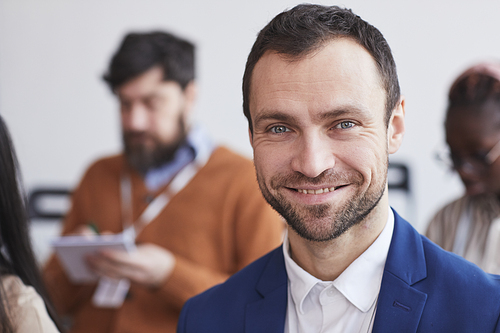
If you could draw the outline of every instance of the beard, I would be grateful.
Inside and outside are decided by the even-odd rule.
[[[180,116],[178,122],[178,133],[174,139],[171,142],[167,143],[162,142],[158,137],[148,132],[126,131],[123,132],[123,139],[125,155],[127,161],[130,166],[143,175],[149,170],[160,166],[170,161],[172,161],[178,148],[186,141],[187,132],[183,116]],[[153,147],[149,147],[143,143],[147,140],[154,142]]]
[[[270,187],[277,193],[273,195],[257,171],[257,179],[262,193],[267,202],[284,218],[289,226],[301,237],[309,241],[324,242],[337,238],[354,226],[364,220],[377,205],[381,199],[385,191],[387,175],[378,183],[371,184],[365,193],[358,192],[341,206],[336,208],[332,204],[304,205],[294,204],[287,200],[283,194],[278,191],[287,188],[295,188],[300,185],[335,184],[347,184],[361,186],[364,177],[359,173],[351,174],[328,170],[314,178],[309,178],[300,173],[296,173],[289,175],[278,175],[271,178]]]

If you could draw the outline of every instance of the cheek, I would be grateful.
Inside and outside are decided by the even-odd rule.
[[[357,172],[363,177],[364,183],[368,186],[372,183],[377,182],[381,179],[385,179],[387,171],[387,159],[388,155],[385,147],[378,147],[373,144],[369,145],[357,145],[350,148],[347,154],[344,154],[342,161],[348,168]]]
[[[499,193],[500,191],[500,164],[498,161],[492,165],[491,168],[490,176],[488,177],[487,181],[494,192]]]
[[[164,141],[167,141],[176,137],[179,132],[181,112],[176,110],[175,112],[169,111],[159,112],[153,116],[151,127],[155,134]]]
[[[132,124],[132,113],[130,112],[120,112],[120,119],[122,127],[122,128],[127,130],[132,127],[131,122]]]
[[[163,118],[154,120],[152,125],[154,129],[158,132],[162,133],[166,133],[163,135],[171,135],[177,127],[178,126],[178,122],[177,120],[170,117],[166,118]]]
[[[253,146],[254,150],[254,162],[257,173],[263,178],[267,179],[278,173],[286,173],[286,165],[289,158],[285,155],[283,150],[275,149],[268,145],[260,145],[258,144]]]

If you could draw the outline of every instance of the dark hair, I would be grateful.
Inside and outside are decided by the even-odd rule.
[[[243,80],[243,111],[249,122],[249,129],[253,132],[249,106],[252,72],[259,59],[269,50],[293,57],[300,58],[318,49],[333,38],[346,37],[353,39],[366,49],[373,57],[379,70],[383,86],[387,94],[386,99],[386,111],[385,120],[387,125],[391,115],[400,98],[400,89],[394,60],[389,45],[379,30],[366,22],[350,10],[341,8],[337,6],[326,6],[307,4],[301,4],[287,11],[280,13],[265,27],[260,31],[248,57]]]
[[[450,90],[448,97],[448,110],[457,107],[480,106],[489,101],[493,101],[500,104],[500,80],[485,73],[472,73],[463,77],[456,82],[454,84]]]
[[[49,314],[60,330],[62,330],[43,284],[31,246],[28,227],[28,218],[25,201],[25,197],[22,193],[19,169],[15,153],[8,130],[0,115],[0,244],[2,248],[0,255],[0,275],[11,274],[17,275],[25,285],[31,285],[45,302]],[[4,291],[0,283],[0,332],[13,332],[13,328],[6,309],[9,305]]]
[[[155,66],[161,66],[164,71],[164,79],[177,82],[183,89],[195,78],[194,51],[194,45],[190,42],[179,38],[169,33],[157,31],[148,33],[130,33],[125,36],[119,48],[113,56],[108,69],[103,78],[108,84],[112,91],[123,84],[145,72]]]

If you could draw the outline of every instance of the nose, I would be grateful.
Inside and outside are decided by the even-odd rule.
[[[478,166],[476,166],[468,161],[462,161],[459,163],[454,163],[454,169],[457,171],[461,178],[466,179],[473,178],[475,179],[479,177],[476,177],[482,173],[483,173]]]
[[[465,185],[469,184],[481,182],[481,173],[480,173],[470,165],[466,163],[461,164],[463,165],[457,166],[455,168],[456,172],[458,173],[462,181]]]
[[[322,137],[321,134],[302,136],[298,141],[296,147],[294,147],[294,155],[291,164],[293,170],[301,173],[309,178],[313,178],[318,176],[326,170],[333,168],[335,164],[335,158],[331,143],[326,137]]]
[[[148,110],[144,107],[139,104],[135,104],[129,108],[131,109],[122,112],[122,123],[124,128],[128,130],[135,131],[144,131],[147,129],[149,120],[148,114]]]

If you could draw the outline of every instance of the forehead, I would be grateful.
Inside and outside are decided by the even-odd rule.
[[[493,100],[489,100],[479,105],[455,106],[449,109],[446,116],[446,126],[456,127],[475,126],[500,129],[500,103]]]
[[[156,66],[135,77],[126,82],[122,85],[117,88],[117,93],[119,97],[128,98],[128,97],[132,98],[150,94],[154,92],[163,84],[170,81],[164,81],[164,75],[163,70],[160,66]]]
[[[479,145],[484,141],[491,138],[496,139],[500,133],[500,104],[493,102],[488,102],[481,105],[455,107],[449,110],[445,124],[446,132],[446,136],[449,143],[455,144],[459,142],[470,145]]]
[[[257,63],[252,74],[250,102],[250,110],[253,119],[256,112],[302,109],[306,108],[309,111],[346,106],[359,109],[370,108],[376,109],[380,108],[384,109],[385,94],[377,67],[372,57],[365,49],[352,39],[346,38],[341,38],[329,42],[315,52],[300,59],[292,59],[268,50]]]

